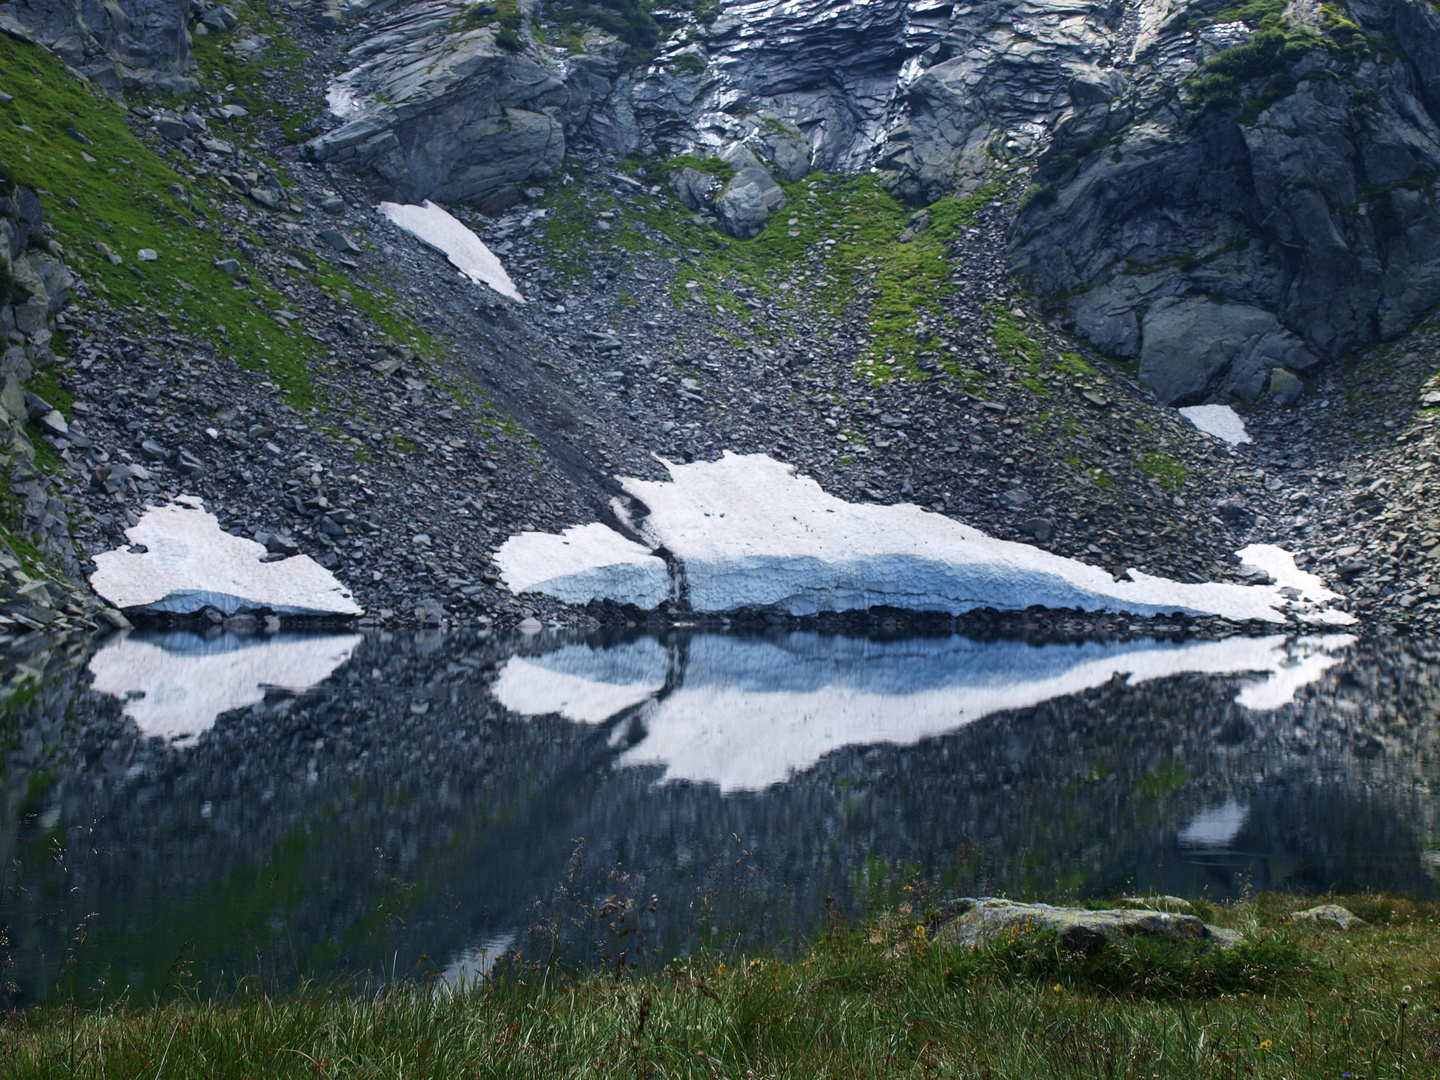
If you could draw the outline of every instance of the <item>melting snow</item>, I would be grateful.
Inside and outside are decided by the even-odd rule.
[[[599,723],[636,707],[644,738],[620,754],[623,765],[660,767],[665,779],[716,783],[725,791],[761,789],[811,767],[829,752],[849,744],[911,744],[955,729],[996,712],[1026,708],[1102,685],[1121,674],[1131,685],[1185,673],[1216,675],[1264,673],[1266,678],[1242,687],[1235,701],[1249,709],[1276,709],[1337,662],[1352,636],[1233,638],[1222,641],[1174,643],[1150,641],[1033,645],[1012,641],[983,643],[959,636],[884,642],[796,633],[776,639],[750,639],[716,635],[696,635],[684,651],[667,652],[649,638],[606,649],[575,645],[539,657],[514,657],[507,662],[491,690],[504,707],[526,715],[560,714],[581,722]]]
[[[535,590],[568,603],[582,605],[599,596],[646,609],[655,608],[670,596],[668,570],[665,561],[601,523],[570,528],[560,535],[528,532],[509,539],[495,555],[504,583],[515,593]]]
[[[142,734],[176,740],[191,740],[210,728],[220,714],[263,701],[268,688],[277,687],[299,693],[319,683],[345,662],[362,639],[360,635],[282,635],[260,638],[243,638],[228,634],[210,641],[194,633],[171,633],[148,638],[124,637],[100,649],[87,665],[93,676],[92,690],[124,699],[123,712],[135,721]]]
[[[260,562],[268,553],[263,545],[222,531],[215,516],[205,511],[199,497],[183,496],[163,507],[147,509],[137,525],[125,531],[131,544],[146,546],[147,552],[136,555],[123,547],[97,556],[90,582],[96,592],[118,608],[145,612],[196,613],[209,605],[228,615],[241,611],[269,610],[279,614],[314,616],[343,616],[363,613],[346,588],[328,571],[303,554],[275,562]]]
[[[975,609],[1020,610],[1032,606],[1155,615],[1178,612],[1282,623],[1287,616],[1339,624],[1354,621],[1347,613],[1323,609],[1338,597],[1314,576],[1297,570],[1290,554],[1270,545],[1252,545],[1241,554],[1276,579],[1275,584],[1181,583],[1129,570],[1129,580],[1117,580],[1104,570],[1025,544],[999,540],[971,527],[912,505],[851,504],[825,493],[815,481],[796,476],[792,467],[764,455],[725,455],[718,461],[680,465],[669,463],[670,481],[622,480],[623,488],[649,510],[631,524],[654,549],[665,548],[679,565],[684,595],[697,613],[769,608],[799,615],[885,606],[957,614]],[[527,533],[510,539],[495,556],[512,590],[541,592],[574,603],[606,598],[639,605],[638,568],[617,574],[610,548],[595,542],[595,550],[546,534]],[[637,566],[644,549],[633,544],[624,548]],[[627,511],[617,500],[616,511],[624,519]],[[659,567],[644,563],[647,576]],[[656,578],[652,595],[662,595]]]
[[[1179,413],[1201,431],[1218,438],[1231,445],[1237,445],[1252,442],[1239,415],[1229,405],[1202,405],[1178,409]]]
[[[473,282],[485,284],[499,293],[518,302],[525,303],[523,298],[499,260],[474,232],[439,206],[427,200],[420,206],[381,202],[378,207],[388,219],[446,257],[451,263]]]

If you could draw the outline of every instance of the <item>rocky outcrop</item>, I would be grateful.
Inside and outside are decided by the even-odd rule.
[[[495,46],[495,29],[458,30],[454,8],[434,2],[410,7],[387,21],[350,54],[355,65],[331,87],[332,113],[345,123],[309,144],[316,160],[344,160],[384,176],[407,198],[476,199],[492,205],[516,198],[519,184],[551,175],[568,139],[578,138],[618,154],[714,154],[737,144],[745,144],[775,177],[797,181],[812,167],[848,173],[874,167],[897,194],[922,201],[993,176],[999,159],[1036,152],[1055,119],[1073,104],[1107,100],[1119,83],[1103,66],[1115,40],[1120,8],[1088,0],[1068,0],[1059,7],[1022,0],[999,0],[966,10],[924,0],[890,0],[866,6],[819,0],[788,3],[760,0],[728,8],[710,27],[696,22],[674,31],[649,64],[626,68],[627,45],[600,31],[587,31],[574,51],[548,47],[526,29],[520,54]]]
[[[565,156],[565,138],[561,109],[571,102],[562,67],[532,55],[519,55],[497,44],[495,27],[455,28],[455,7],[445,3],[424,3],[407,9],[349,54],[358,65],[344,74],[330,90],[331,108],[345,123],[308,143],[305,151],[313,160],[349,163],[371,169],[387,180],[402,201],[467,201],[492,210],[517,201],[526,182],[551,178]]]
[[[192,67],[189,24],[207,19],[216,24],[206,29],[229,29],[234,26],[234,15],[229,13],[229,25],[224,25],[225,16],[211,13],[228,10],[182,0],[120,0],[103,4],[92,0],[12,0],[0,6],[0,28],[44,45],[93,82],[116,94],[128,89],[151,88],[178,94],[194,93],[199,84],[186,74]]]
[[[26,186],[8,185],[0,196],[0,330],[7,339],[0,365],[0,629],[18,625],[27,629],[58,628],[73,620],[87,621],[100,608],[84,589],[70,533],[69,509],[46,471],[37,462],[36,441],[64,436],[76,444],[86,439],[82,423],[68,417],[27,386],[37,372],[50,368],[56,359],[51,346],[53,319],[66,305],[76,283],[50,236],[39,195]],[[124,619],[114,612],[114,625],[124,625]]]
[[[1139,359],[1141,376],[1163,402],[1187,404],[1218,396],[1257,397],[1276,368],[1303,373],[1321,360],[1404,331],[1440,299],[1440,209],[1425,179],[1440,169],[1440,127],[1426,72],[1440,57],[1417,30],[1394,52],[1383,51],[1352,26],[1336,23],[1329,38],[1272,30],[1253,37],[1244,23],[1161,33],[1122,97],[1078,110],[1061,124],[1013,233],[1013,266],[1061,312],[1069,327],[1115,356]],[[1405,16],[1436,38],[1440,20],[1429,8],[1397,1],[1383,17]],[[1383,13],[1375,11],[1367,28],[1379,33]]]

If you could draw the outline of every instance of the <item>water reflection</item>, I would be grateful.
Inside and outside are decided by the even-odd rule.
[[[322,681],[349,659],[361,635],[277,635],[264,638],[224,633],[208,638],[187,631],[139,637],[122,636],[102,647],[89,662],[93,691],[122,698],[124,714],[134,720],[141,734],[183,742],[192,740],[211,727],[220,714],[261,702],[270,688],[300,693]]]
[[[147,995],[187,979],[209,988],[245,976],[287,983],[302,975],[427,973],[454,983],[483,974],[503,951],[528,946],[538,925],[580,963],[685,951],[701,940],[782,942],[816,927],[830,903],[858,912],[921,876],[960,892],[1048,893],[1133,888],[1227,896],[1248,888],[1395,888],[1436,894],[1440,752],[1435,725],[1440,658],[1430,644],[1328,637],[1036,644],[943,637],[886,641],[799,634],[511,642],[432,633],[256,638],[133,635],[107,645],[33,637],[0,650],[6,692],[0,827],[17,840],[0,899],[20,1002],[43,999],[61,969],[77,972],[82,988]]]
[[[1002,711],[1017,710],[1098,687],[1122,675],[1129,685],[1190,673],[1217,675],[1263,673],[1240,689],[1234,701],[1250,710],[1273,710],[1291,702],[1298,690],[1321,677],[1355,639],[1347,634],[1290,639],[1280,636],[1175,643],[1150,640],[1033,645],[1017,641],[981,642],[960,636],[881,641],[795,633],[769,639],[704,633],[669,651],[650,638],[607,647],[572,644],[540,656],[511,658],[496,679],[494,694],[506,708],[528,715],[555,713],[575,721],[599,723],[640,705],[620,764],[659,766],[666,779],[716,783],[725,792],[760,789],[814,766],[825,754],[850,744],[912,744]]]

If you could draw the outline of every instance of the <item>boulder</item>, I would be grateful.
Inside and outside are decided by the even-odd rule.
[[[783,191],[763,167],[755,165],[744,168],[727,184],[715,203],[715,210],[725,231],[736,238],[750,239],[762,232],[770,213],[785,205],[785,197]]]
[[[1274,314],[1249,304],[1217,303],[1207,296],[1166,297],[1152,304],[1143,318],[1139,376],[1163,404],[1194,405],[1216,391],[1250,398],[1257,397],[1275,363],[1291,360],[1304,368],[1317,362],[1301,340],[1281,327]]]
[[[1291,915],[1289,920],[1294,923],[1309,923],[1315,925],[1330,923],[1345,931],[1364,928],[1368,923],[1342,906],[1335,904],[1322,904]]]
[[[1270,376],[1270,396],[1280,405],[1287,406],[1295,404],[1303,394],[1303,384],[1295,375],[1283,368],[1278,367],[1273,369]]]
[[[936,938],[945,942],[985,949],[1012,942],[1020,937],[1052,933],[1068,948],[1090,949],[1107,944],[1123,945],[1128,939],[1139,937],[1164,939],[1180,943],[1207,944],[1227,949],[1244,941],[1242,935],[1231,930],[1210,926],[1194,915],[1147,909],[1097,910],[1075,907],[1059,907],[1041,903],[1023,903],[1002,899],[960,900],[960,915],[941,926]]]
[[[687,166],[675,174],[671,180],[671,185],[677,196],[690,209],[700,211],[709,208],[720,185],[715,176]]]

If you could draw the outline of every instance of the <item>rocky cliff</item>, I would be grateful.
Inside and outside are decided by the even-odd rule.
[[[1357,3],[1344,14],[1262,1],[1223,11],[1218,0],[1190,4],[1007,0],[963,6],[924,0],[856,5],[823,0],[767,2],[732,5],[707,25],[688,11],[659,12],[666,34],[638,64],[625,41],[592,28],[557,48],[567,24],[538,8],[525,17],[521,45],[498,43],[505,28],[438,2],[408,6],[364,33],[330,95],[342,125],[310,143],[312,157],[372,168],[407,198],[455,199],[493,209],[518,200],[526,184],[552,178],[570,139],[624,155],[723,154],[742,144],[774,173],[875,171],[892,192],[917,205],[1003,177],[1016,184],[1034,167],[1033,184],[1012,229],[1012,268],[1081,336],[1114,357],[1139,362],[1141,378],[1167,404],[1259,395],[1276,368],[1302,373],[1359,346],[1402,333],[1440,298],[1437,209],[1429,187],[1440,157],[1436,80],[1438,15],[1414,0]],[[718,222],[735,236],[753,235],[766,212],[752,207],[740,222],[721,211]]]

